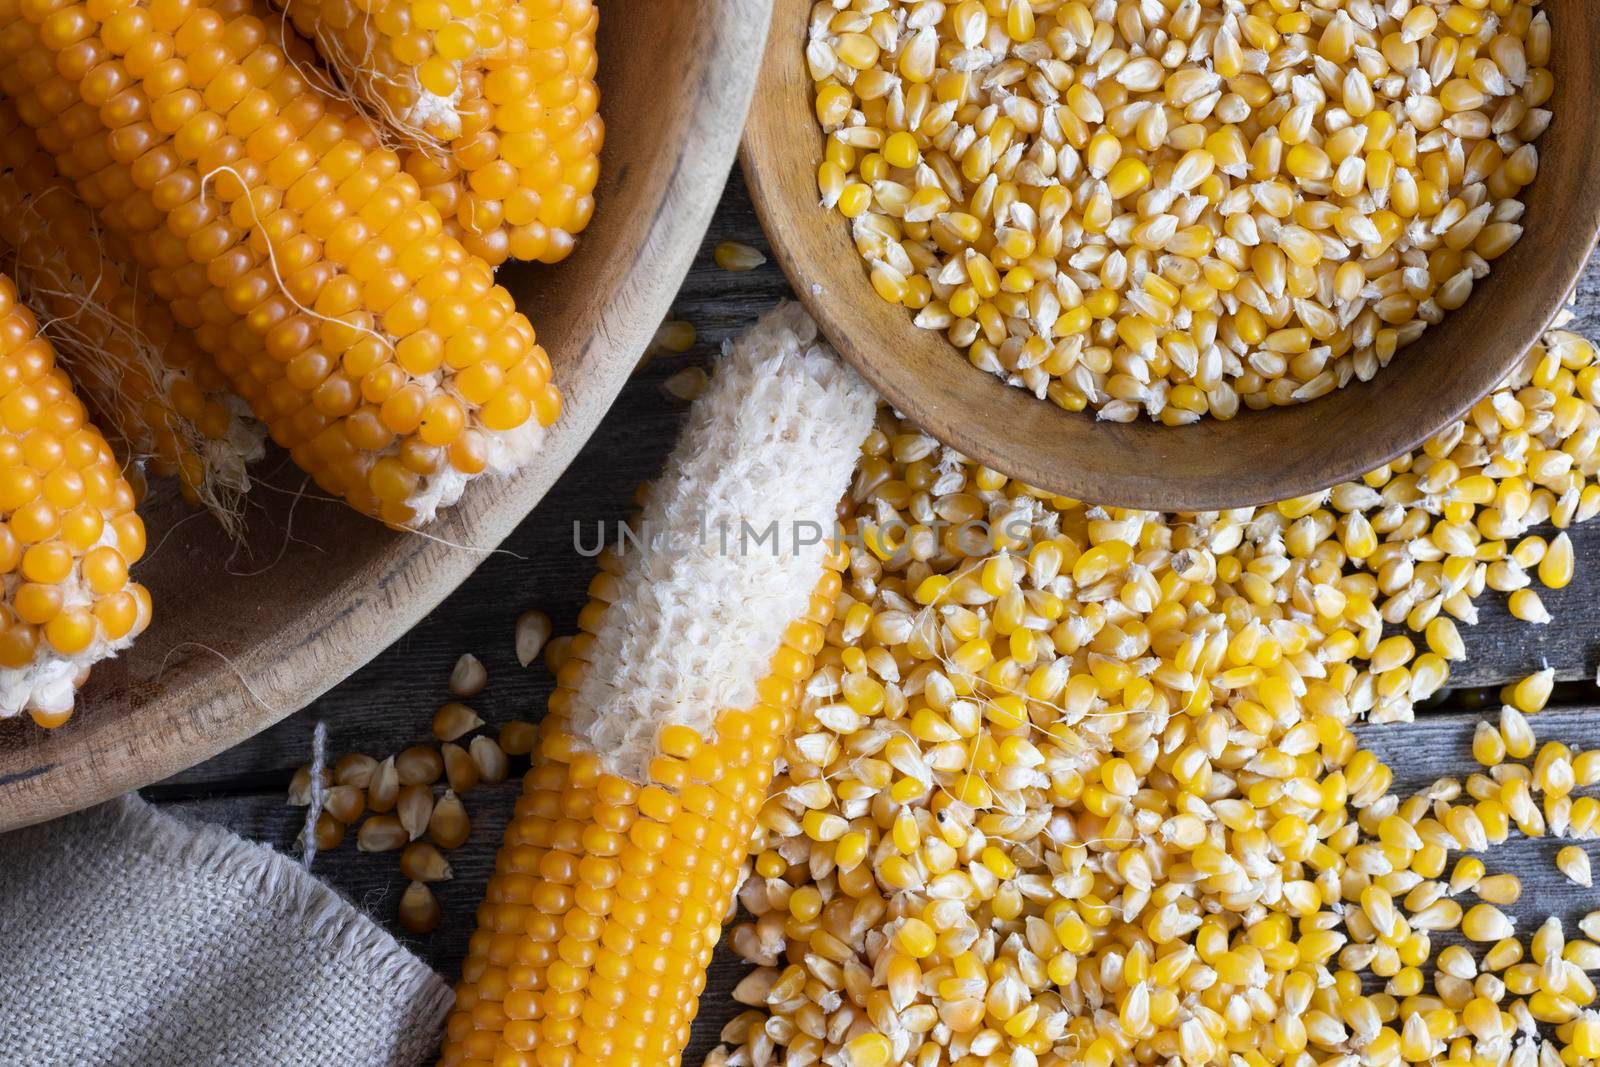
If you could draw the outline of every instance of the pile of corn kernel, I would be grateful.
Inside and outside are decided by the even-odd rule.
[[[437,708],[430,723],[435,744],[419,743],[381,760],[360,751],[345,753],[326,768],[318,762],[302,765],[292,775],[287,791],[287,804],[309,809],[299,843],[308,864],[315,855],[336,849],[354,828],[356,848],[363,853],[398,853],[398,869],[407,882],[398,902],[396,917],[401,928],[419,935],[431,933],[442,921],[442,910],[431,886],[454,878],[448,855],[468,842],[472,825],[462,798],[481,784],[501,783],[512,775],[511,758],[529,755],[536,745],[537,727],[526,720],[510,720],[499,726],[497,738],[489,736],[483,719],[466,701],[483,693],[488,681],[487,669],[477,656],[466,652],[454,663],[448,682],[452,699]],[[551,675],[557,671],[571,638],[550,639],[552,622],[545,612],[530,609],[518,616],[515,632],[515,657],[524,669],[541,656]]]
[[[1505,688],[1498,719],[1480,727],[1472,749],[1483,769],[1403,799],[1390,791],[1392,774],[1351,732],[1358,717],[1399,722],[1444,684],[1483,591],[1506,592],[1519,619],[1547,621],[1536,587],[1566,586],[1575,566],[1569,537],[1528,535],[1536,523],[1561,529],[1600,513],[1600,365],[1589,341],[1553,332],[1499,389],[1416,453],[1328,492],[1255,509],[1177,516],[1092,506],[1050,496],[967,461],[884,411],[854,483],[846,529],[860,538],[780,774],[762,814],[731,947],[756,967],[733,994],[749,1009],[728,1023],[712,1067],[1051,1067],[1074,1064],[1571,1065],[1600,1062],[1600,1016],[1592,1008],[1600,946],[1546,922],[1525,946],[1502,909],[1521,894],[1516,876],[1491,872],[1480,854],[1512,833],[1600,837],[1600,802],[1572,791],[1600,782],[1600,755],[1537,742],[1528,718],[1550,699],[1552,670]],[[1582,849],[1562,850],[1557,866],[1579,886],[1591,881]],[[1600,913],[1581,932],[1600,940]]]
[[[827,148],[817,176],[823,204],[845,215],[879,296],[913,310],[918,327],[942,331],[974,364],[1071,411],[1093,406],[1101,418],[1130,422],[1142,413],[1171,425],[1308,400],[1375,373],[1402,346],[1465,302],[1492,262],[1521,237],[1521,192],[1538,173],[1537,139],[1549,125],[1551,23],[1533,0],[822,0],[813,5],[805,52]]]

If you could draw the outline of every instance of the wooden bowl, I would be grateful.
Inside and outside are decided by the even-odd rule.
[[[747,124],[742,158],[753,201],[776,257],[827,337],[895,406],[951,447],[1028,483],[1084,500],[1165,511],[1202,511],[1292,498],[1357,476],[1416,446],[1460,415],[1494,386],[1560,310],[1589,256],[1600,224],[1600,174],[1591,153],[1600,131],[1600,8],[1584,0],[1546,0],[1554,30],[1552,68],[1557,80],[1553,125],[1540,141],[1541,173],[1526,193],[1525,236],[1476,287],[1468,303],[1403,351],[1369,383],[1356,383],[1307,404],[1170,428],[1146,420],[1122,425],[1066,412],[973,367],[940,333],[914,327],[906,310],[878,299],[841,217],[819,206],[816,179],[824,142],[812,106],[812,84],[802,59],[810,0],[776,0],[761,81]]]
[[[238,743],[314,699],[396,639],[456,587],[538,502],[599,423],[667,310],[700,242],[727,176],[762,53],[771,0],[656,0],[650,3],[605,6],[600,25],[602,111],[607,127],[597,212],[571,258],[555,267],[508,265],[499,273],[552,356],[566,409],[534,463],[513,479],[479,483],[424,536],[393,532],[343,506],[303,494],[304,479],[281,455],[262,464],[262,487],[252,495],[249,544],[236,551],[206,517],[196,517],[177,501],[154,501],[145,510],[152,549],[134,574],[153,590],[156,620],[130,653],[96,667],[72,720],[56,731],[41,731],[25,718],[0,722],[0,829],[32,823],[92,804],[175,773]]]

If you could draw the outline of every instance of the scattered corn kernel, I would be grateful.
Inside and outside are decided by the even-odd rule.
[[[548,642],[553,628],[553,623],[547,614],[534,608],[520,614],[517,620],[515,630],[515,651],[519,664],[525,668],[529,666]]]
[[[425,883],[414,881],[408,885],[401,898],[398,909],[398,921],[403,928],[413,933],[426,934],[437,928],[443,916],[436,897]]]
[[[1570,881],[1577,885],[1587,888],[1592,887],[1591,865],[1588,855],[1581,846],[1569,845],[1559,850],[1556,857],[1556,866]]]
[[[681,320],[668,320],[656,329],[652,343],[655,348],[675,354],[681,354],[691,350],[696,340],[696,330],[692,323]]]
[[[732,241],[723,241],[716,245],[713,255],[714,261],[719,268],[729,271],[745,271],[752,270],[766,263],[766,256],[751,245]]]
[[[484,722],[473,709],[466,705],[458,702],[450,702],[441,706],[436,712],[432,722],[432,734],[441,741],[453,742],[482,726]],[[413,757],[408,765],[421,757]]]
[[[453,667],[449,680],[449,688],[452,695],[465,699],[471,698],[481,692],[487,683],[487,672],[481,661],[471,653],[464,653]],[[455,740],[454,736],[440,740]]]
[[[682,369],[674,373],[663,382],[662,389],[665,394],[675,400],[686,403],[694,400],[703,392],[709,383],[709,379],[703,367],[694,366]]]

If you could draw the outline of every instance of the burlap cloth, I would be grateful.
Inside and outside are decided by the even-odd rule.
[[[430,1063],[452,994],[441,979],[366,916],[287,857],[215,826],[174,819],[129,796],[67,818],[0,836],[0,1066],[9,1067],[356,1067]]]

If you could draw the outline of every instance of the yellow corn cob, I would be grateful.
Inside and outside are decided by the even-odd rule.
[[[34,317],[19,301],[14,281],[0,274],[0,591],[0,719],[28,710],[41,727],[59,726],[71,714],[74,689],[83,682],[91,664],[128,645],[150,620],[148,591],[128,579],[128,566],[144,554],[144,527],[134,510],[134,494],[107,442],[89,420],[48,340],[39,334]]]
[[[222,377],[188,332],[175,324],[165,309],[130,286],[108,254],[96,224],[8,101],[0,101],[0,239],[10,248],[23,296],[52,314],[44,328],[64,365],[92,404],[105,415],[132,458],[149,460],[155,473],[177,477],[187,499],[205,503],[227,525],[237,522],[240,497],[249,486],[245,465],[262,454],[260,430],[235,414]]]
[[[491,880],[449,1022],[442,1066],[492,1064],[496,1067],[589,1063],[656,1065],[678,1062],[752,831],[792,718],[799,688],[825,635],[845,558],[834,556],[805,617],[791,626],[760,687],[760,705],[722,713],[709,740],[687,726],[668,727],[645,784],[609,773],[569,730],[569,709],[592,633],[577,636],[540,732],[540,746]],[[606,605],[600,597],[615,571],[600,571],[583,625],[595,626]]]
[[[870,423],[871,392],[828,357],[807,349],[815,328],[795,309],[770,316],[728,359],[696,406],[662,481],[652,488],[642,523],[651,540],[634,555],[604,557],[558,680],[469,948],[444,1044],[441,1067],[665,1067],[679,1062],[718,937],[812,657],[824,641],[849,554],[843,546],[789,549],[790,523],[828,528]],[[778,547],[719,542],[729,520],[782,523]]]
[[[597,111],[595,34],[599,10],[588,0],[280,0],[299,31],[314,42],[355,96],[401,133],[406,144],[405,167],[466,247],[495,265],[509,258],[555,262],[567,256],[591,215],[604,127]]]
[[[393,525],[424,523],[480,472],[513,470],[530,455],[561,407],[545,352],[488,265],[443,233],[439,216],[352,106],[309,85],[280,40],[277,27],[234,0],[112,0],[83,5],[57,0],[2,0],[0,9],[0,83],[86,203],[129,244],[180,322],[190,327],[271,434],[324,489]]]

